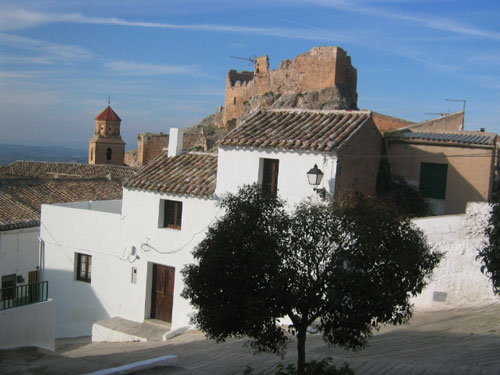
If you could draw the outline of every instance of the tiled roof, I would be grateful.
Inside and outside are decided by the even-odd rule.
[[[497,134],[491,133],[468,131],[446,132],[436,132],[402,132],[391,135],[390,138],[413,140],[418,140],[433,141],[441,143],[465,144],[476,145],[493,146]]]
[[[5,179],[0,181],[0,231],[32,227],[40,225],[40,209],[42,204],[62,203],[79,201],[98,200],[106,200],[121,199],[122,193],[122,188],[118,182],[105,179],[54,179],[50,180],[42,179]]]
[[[109,106],[108,106],[94,119],[96,120],[115,121],[121,121],[120,117],[116,114],[114,110]]]
[[[115,180],[122,181],[131,176],[136,169],[126,166],[104,165],[96,165],[77,163],[47,162],[27,161],[16,161],[0,169],[0,178],[14,178],[25,177],[48,178],[62,177],[81,178],[103,178],[109,175]]]
[[[139,170],[136,175],[125,181],[124,187],[129,188],[188,195],[203,196],[209,196],[213,194],[215,190],[217,167],[217,157],[215,154],[197,153],[185,153],[175,157],[167,157],[167,152],[163,152],[147,165]]]
[[[260,110],[248,118],[239,126],[225,136],[219,143],[222,146],[265,148],[274,148],[311,151],[328,152],[338,149],[345,140],[365,123],[370,120],[371,115],[370,111],[339,111],[289,110]]]

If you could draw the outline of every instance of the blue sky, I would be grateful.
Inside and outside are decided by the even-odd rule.
[[[106,106],[109,95],[112,106],[122,119],[122,134],[129,150],[137,147],[136,137],[139,132],[168,132],[169,127],[185,127],[197,123],[224,103],[226,73],[229,69],[252,70],[245,60],[234,60],[231,56],[269,55],[272,68],[277,68],[280,62],[321,45],[339,45],[347,51],[358,71],[358,107],[416,121],[432,118],[428,112],[455,112],[462,109],[462,103],[444,101],[448,98],[466,99],[466,129],[475,130],[484,127],[489,131],[500,132],[500,3],[495,1],[447,0],[312,0],[301,1],[261,0],[244,1],[202,0],[85,0],[3,0],[0,4],[0,143],[51,145],[55,144],[86,149],[94,128],[94,117]]]

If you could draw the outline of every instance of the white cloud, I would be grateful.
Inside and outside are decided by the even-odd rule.
[[[26,28],[46,23],[74,23],[89,24],[112,25],[129,27],[154,28],[191,31],[220,32],[226,32],[278,37],[292,39],[300,39],[330,42],[337,42],[352,38],[349,33],[342,34],[337,32],[329,32],[291,28],[269,27],[258,27],[231,25],[209,24],[178,24],[151,22],[131,21],[113,17],[91,17],[85,16],[79,13],[67,13],[63,14],[51,13],[45,13],[7,9],[3,11],[0,17],[0,28],[7,29],[13,29],[16,24],[18,28]]]
[[[34,75],[28,72],[5,71],[0,71],[0,79],[21,79],[32,78],[33,76]]]
[[[334,9],[352,13],[374,15],[374,16],[412,22],[431,29],[445,31],[456,34],[484,38],[489,39],[500,40],[500,32],[482,29],[469,25],[463,24],[447,18],[437,17],[426,15],[418,16],[405,14],[397,12],[385,7],[381,8],[366,6],[367,1],[323,0],[308,0],[310,3]]]
[[[0,45],[2,45],[23,50],[37,51],[46,55],[41,58],[48,62],[52,60],[68,62],[74,60],[88,59],[92,57],[92,53],[89,51],[79,46],[63,44],[53,43],[41,40],[29,38],[12,34],[0,33]]]
[[[48,57],[0,57],[0,63],[16,63],[37,64],[48,65],[53,63],[54,62],[54,58]]]
[[[154,64],[148,64],[125,61],[117,60],[119,61],[113,61],[103,64],[106,68],[114,72],[127,75],[140,76],[167,75],[182,75],[199,76],[202,74],[195,65],[176,65]]]

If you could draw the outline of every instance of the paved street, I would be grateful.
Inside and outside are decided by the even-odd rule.
[[[331,356],[339,365],[346,361],[356,370],[356,374],[386,375],[447,374],[500,374],[500,303],[479,308],[416,313],[410,324],[398,327],[385,327],[372,338],[364,350],[353,352],[326,346],[319,335],[308,335],[307,350],[309,359]],[[172,353],[179,357],[178,367],[153,369],[135,372],[139,375],[166,374],[178,375],[240,374],[247,364],[252,366],[256,373],[262,371],[269,373],[280,360],[277,356],[262,354],[254,355],[250,348],[243,346],[245,340],[232,340],[221,345],[205,339],[200,332],[193,331],[166,342],[106,343],[91,343],[88,338],[58,340],[56,354],[33,349],[20,351],[0,351],[1,372],[7,374],[79,374]],[[290,346],[284,361],[295,361],[295,347]]]

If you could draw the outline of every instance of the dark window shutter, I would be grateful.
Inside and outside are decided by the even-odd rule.
[[[263,193],[270,196],[275,197],[277,196],[278,184],[279,160],[275,159],[264,159],[263,167],[262,188]]]
[[[182,202],[177,201],[165,200],[164,203],[164,227],[179,229],[181,229],[182,213]]]
[[[447,164],[429,163],[421,163],[419,188],[422,193],[423,197],[427,198],[440,199],[445,199],[446,194],[447,176],[447,170],[448,166]]]

